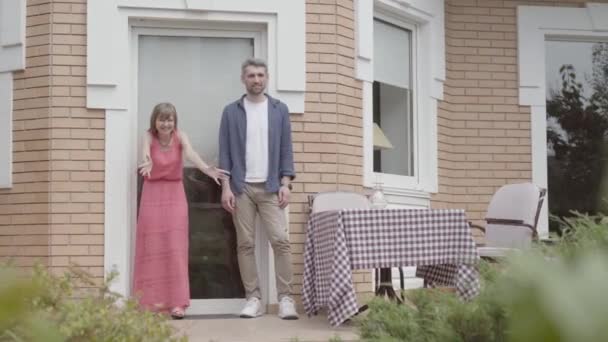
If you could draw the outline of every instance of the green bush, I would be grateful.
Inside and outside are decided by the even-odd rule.
[[[42,267],[36,267],[31,278],[18,277],[15,272],[5,267],[0,270],[0,275],[3,280],[0,286],[0,341],[89,341],[94,342],[127,341],[186,341],[186,337],[178,337],[165,316],[140,310],[134,300],[124,298],[110,291],[109,285],[116,276],[115,272],[109,275],[107,281],[99,287],[88,274],[75,268],[60,276],[53,275]],[[87,289],[91,290],[77,295],[76,290]]]
[[[557,256],[566,259],[573,259],[583,253],[590,251],[608,252],[608,217],[604,216],[590,216],[577,213],[573,213],[574,217],[562,218],[551,217],[561,225],[562,236],[557,245],[545,250],[545,254]]]
[[[453,294],[429,289],[406,291],[406,305],[400,305],[381,299],[371,301],[369,313],[357,319],[361,338],[367,341],[455,341],[471,342],[482,341],[546,341],[583,342],[608,341],[608,297],[605,293],[608,282],[608,219],[602,216],[591,217],[580,215],[563,222],[567,227],[561,240],[551,247],[538,246],[530,252],[511,257],[500,263],[481,262],[479,266],[482,286],[479,297],[467,302],[462,301]]]

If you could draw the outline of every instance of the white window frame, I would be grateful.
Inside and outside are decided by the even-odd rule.
[[[252,27],[264,27],[262,50],[259,57],[266,57],[271,77],[268,88],[270,94],[275,94],[290,107],[291,113],[302,113],[304,108],[305,70],[305,4],[303,0],[264,0],[253,2],[246,0],[215,2],[200,0],[90,0],[87,4],[87,107],[105,109],[106,114],[105,159],[104,266],[106,272],[115,269],[120,273],[111,289],[127,296],[130,292],[131,259],[135,212],[137,157],[136,153],[139,133],[137,129],[137,74],[137,56],[134,44],[137,29],[150,23],[159,29],[208,30],[213,28],[234,34],[240,32],[250,37]],[[267,273],[269,279],[259,279],[268,294],[264,299],[271,303],[276,303],[276,291],[274,283],[274,267],[271,262],[260,263],[260,274]],[[270,250],[260,257],[271,259]]]
[[[13,72],[25,69],[25,43],[26,21],[26,0],[4,0],[0,2],[0,188],[12,188],[13,139]]]
[[[417,37],[418,29],[415,24],[389,14],[380,10],[374,13],[374,18],[403,29],[410,31],[410,51],[411,55],[410,64],[410,78],[411,106],[411,118],[407,119],[411,122],[412,135],[411,144],[408,149],[413,156],[412,176],[401,175],[385,173],[378,173],[373,171],[373,154],[372,157],[372,184],[377,180],[381,180],[386,187],[395,187],[395,185],[408,189],[414,189],[419,188],[420,171],[421,170],[419,161],[420,157],[418,148],[420,135],[418,133],[423,128],[419,126],[418,114],[418,102],[421,100],[416,92],[419,88],[419,84],[417,76],[418,57],[417,50]],[[372,109],[372,118],[373,116],[373,107]]]
[[[356,77],[363,82],[363,141],[364,169],[363,186],[369,188],[374,187],[379,180],[390,204],[402,206],[426,208],[430,207],[430,195],[438,191],[437,150],[437,110],[438,100],[443,100],[443,83],[445,79],[444,14],[444,0],[356,0],[356,34],[357,40]],[[398,25],[412,31],[412,77],[414,177],[377,173],[373,173],[373,102],[372,85],[374,80],[373,73],[373,17]]]
[[[531,106],[532,178],[532,182],[541,187],[547,188],[547,181],[546,106],[546,80],[545,41],[550,40],[566,40],[570,41],[599,40],[608,40],[608,4],[588,3],[585,8],[568,8],[533,6],[517,6],[518,26],[519,105]],[[544,238],[548,237],[548,196],[547,196],[540,215],[537,229],[540,237]]]

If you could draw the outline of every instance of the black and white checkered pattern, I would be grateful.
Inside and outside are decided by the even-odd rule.
[[[479,292],[479,280],[475,265],[479,257],[463,210],[453,209],[343,209],[345,210],[313,213],[309,219],[304,255],[305,263],[303,286],[303,304],[308,315],[316,314],[322,307],[328,307],[328,317],[331,324],[335,326],[354,315],[358,309],[350,270],[409,266],[418,266],[417,275],[424,278],[426,282],[432,286],[455,286],[459,295],[466,300],[473,297]]]

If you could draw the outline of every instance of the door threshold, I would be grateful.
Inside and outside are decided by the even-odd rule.
[[[183,319],[190,320],[203,320],[222,319],[241,319],[238,315],[234,314],[194,314],[192,315],[188,315]]]

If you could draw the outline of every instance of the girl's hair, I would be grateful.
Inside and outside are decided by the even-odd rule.
[[[159,119],[163,120],[173,116],[174,122],[174,129],[177,130],[178,119],[177,118],[177,113],[174,105],[165,101],[164,103],[160,103],[155,106],[152,112],[150,119],[150,126],[148,130],[153,136],[158,136],[158,132],[156,128],[156,121]]]

